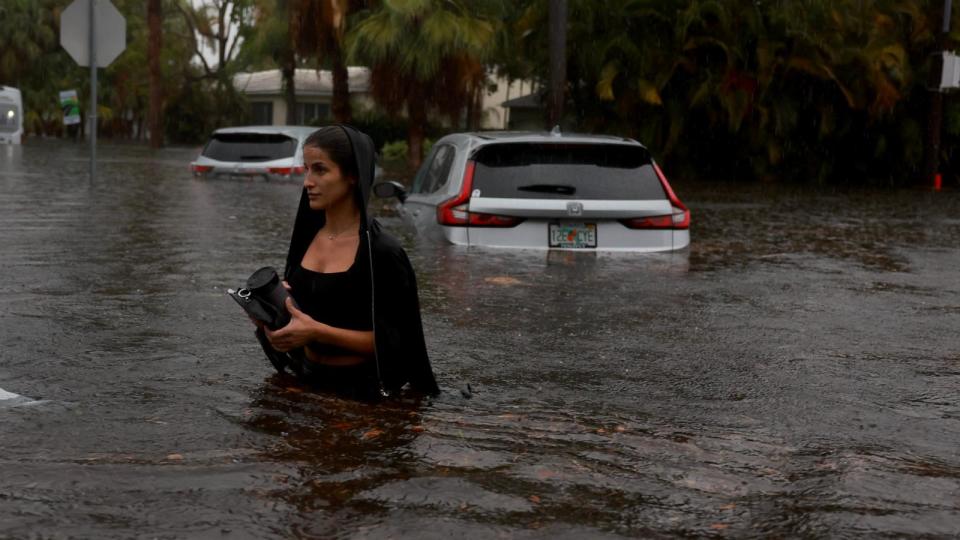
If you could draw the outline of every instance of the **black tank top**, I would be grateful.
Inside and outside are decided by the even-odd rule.
[[[316,272],[302,267],[302,261],[292,269],[288,282],[292,289],[291,293],[301,310],[315,320],[337,328],[366,331],[372,330],[371,295],[371,286],[365,246],[361,241],[352,266],[347,271],[331,273]],[[311,350],[319,354],[330,355],[356,354],[338,347],[320,344],[310,345]]]

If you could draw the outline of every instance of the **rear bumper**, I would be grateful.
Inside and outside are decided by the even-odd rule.
[[[229,180],[259,180],[275,182],[288,182],[299,183],[303,181],[304,175],[283,175],[268,173],[257,172],[243,173],[219,172],[212,172],[208,173],[201,173],[196,175],[202,177]]]
[[[210,179],[247,180],[259,180],[284,182],[288,181],[297,182],[302,182],[306,172],[293,172],[298,168],[302,169],[302,165],[291,158],[266,162],[224,162],[214,160],[201,156],[189,165],[194,177]],[[287,174],[280,174],[269,169],[285,169],[291,171]]]
[[[506,228],[452,227],[442,226],[446,240],[452,244],[482,247],[512,249],[580,251],[584,252],[599,251],[632,252],[663,252],[683,249],[690,244],[689,230],[637,230],[629,229],[617,221],[597,221],[597,248],[550,248],[548,238],[548,228],[551,220],[526,220],[516,227]]]
[[[677,250],[687,248],[690,243],[690,233],[688,228],[684,230],[673,230],[673,250]]]
[[[271,173],[261,170],[238,171],[230,168],[213,168],[212,170],[206,171],[192,171],[193,176],[200,179],[209,179],[243,181],[262,181],[285,182],[292,182],[299,183],[303,181],[305,174],[279,174]]]

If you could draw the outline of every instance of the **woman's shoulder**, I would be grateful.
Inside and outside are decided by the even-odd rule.
[[[407,260],[407,255],[401,244],[397,238],[385,230],[377,220],[373,220],[371,228],[371,246],[374,256],[388,257],[393,260]]]

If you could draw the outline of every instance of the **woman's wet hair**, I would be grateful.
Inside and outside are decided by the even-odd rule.
[[[303,148],[313,147],[323,150],[339,168],[343,176],[352,179],[359,179],[357,165],[351,143],[344,129],[338,126],[325,126],[312,133],[304,142]]]

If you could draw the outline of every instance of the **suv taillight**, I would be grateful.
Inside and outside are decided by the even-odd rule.
[[[689,210],[673,207],[674,213],[669,215],[653,216],[619,220],[622,224],[631,229],[685,229],[689,227]]]
[[[688,229],[690,224],[690,211],[678,198],[673,191],[670,185],[658,164],[653,161],[653,167],[672,206],[672,213],[668,215],[653,216],[619,220],[623,225],[631,229]]]
[[[467,162],[461,189],[459,194],[437,205],[437,222],[442,225],[451,226],[492,227],[513,227],[523,222],[525,218],[470,212],[468,210],[476,165],[472,160]]]
[[[272,174],[280,175],[284,175],[288,176],[292,174],[302,174],[305,172],[305,168],[301,166],[297,167],[276,167],[268,168],[267,171]]]

